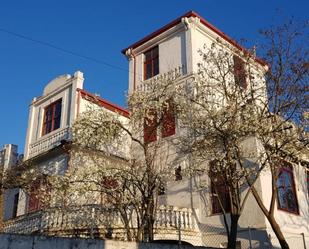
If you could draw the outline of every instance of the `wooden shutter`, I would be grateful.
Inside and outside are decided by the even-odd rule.
[[[218,172],[214,172],[212,169],[215,162],[213,161],[211,162],[210,163],[210,167],[209,176],[211,180],[211,192],[212,210],[212,214],[216,214],[223,213],[220,203],[221,202],[225,212],[230,212],[231,208],[230,201],[230,196],[228,188],[225,180],[223,176]]]
[[[163,138],[166,137],[170,136],[175,134],[176,126],[175,114],[174,109],[174,105],[172,100],[170,100],[164,105],[163,109],[162,126],[162,128],[161,133]]]
[[[150,119],[150,118],[145,117],[144,120],[144,143],[148,143],[153,142],[157,140],[157,114],[155,111],[151,111],[150,114],[151,115],[154,117]]]
[[[29,195],[28,206],[28,212],[34,212],[40,209],[40,207],[39,192],[40,185],[39,181],[37,181],[33,183],[30,189]]]
[[[235,84],[236,84],[245,89],[247,88],[246,76],[245,65],[243,60],[239,57],[235,55],[233,56],[234,68],[234,76]]]
[[[34,212],[46,207],[50,204],[50,198],[51,186],[47,183],[46,179],[37,179],[37,180],[33,182],[29,192],[28,195],[29,199],[28,200],[28,212]]]

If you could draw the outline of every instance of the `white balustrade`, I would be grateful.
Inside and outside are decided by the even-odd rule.
[[[85,229],[104,228],[108,227],[124,229],[124,225],[119,212],[97,205],[89,205],[82,207],[74,207],[66,210],[56,209],[49,209],[45,211],[41,211],[30,214],[27,214],[5,222],[4,225],[4,232],[11,233],[29,234],[35,232],[39,232],[47,234],[52,233],[81,229]],[[162,206],[157,209],[155,220],[155,227],[156,231],[172,230],[195,231],[194,219],[195,219],[191,209],[183,208],[179,208],[168,206]]]
[[[175,80],[186,74],[186,68],[183,64],[182,66],[177,67],[165,73],[159,74],[151,78],[144,81],[140,84],[137,86],[137,90],[140,91],[147,91],[151,90],[152,85],[155,85],[156,82],[161,81],[166,81]]]
[[[170,207],[162,206],[157,211],[156,220],[155,224],[157,229],[164,228],[174,228],[183,230],[185,229],[190,230],[194,230],[195,228],[195,218],[193,214],[191,209],[185,208]]]
[[[61,141],[70,139],[70,136],[69,127],[67,127],[62,129],[54,131],[50,134],[47,134],[41,138],[37,141],[29,145],[29,154],[28,158],[30,158],[40,154],[40,153],[45,152],[59,145],[60,145]]]

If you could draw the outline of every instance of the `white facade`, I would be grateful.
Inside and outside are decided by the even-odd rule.
[[[3,217],[3,220],[7,220],[16,217],[17,213],[16,212],[16,205],[18,201],[19,195],[19,191],[18,187],[13,189],[8,189],[4,191],[3,198],[3,213],[0,217]],[[8,170],[17,165],[19,158],[17,149],[17,145],[9,144],[5,144],[7,145],[4,145],[2,150],[0,150],[0,169],[3,170]]]
[[[66,170],[70,160],[69,155],[61,146],[63,142],[70,141],[70,128],[78,115],[94,105],[104,108],[109,112],[116,112],[120,114],[120,118],[124,122],[128,119],[129,113],[125,110],[83,90],[84,75],[78,71],[73,76],[67,75],[62,75],[48,83],[45,88],[42,96],[33,100],[30,106],[29,118],[25,150],[25,160],[31,159],[39,167],[52,174],[61,174]],[[139,87],[144,80],[144,68],[145,52],[154,47],[158,46],[159,56],[159,75],[173,71],[182,75],[181,80],[188,83],[198,71],[198,64],[201,60],[198,50],[204,46],[208,47],[219,39],[225,44],[228,51],[232,53],[231,46],[242,49],[233,41],[195,13],[189,12],[151,35],[127,48],[122,51],[129,59],[129,93],[139,89]],[[219,247],[226,239],[222,215],[211,213],[211,200],[209,188],[201,188],[200,182],[210,186],[210,180],[206,177],[195,177],[175,182],[169,182],[166,190],[166,194],[160,197],[160,204],[176,207],[177,210],[171,208],[170,213],[179,210],[194,210],[193,214],[196,225],[194,236],[186,234],[182,239],[193,244]],[[303,236],[309,248],[309,202],[307,189],[306,174],[303,168],[299,168],[294,174],[299,210],[299,214],[291,214],[276,209],[276,218],[292,248],[303,248]],[[242,248],[249,248],[248,240],[251,236],[253,248],[270,248],[270,242],[277,247],[277,242],[270,226],[255,202],[254,198],[250,195],[242,215],[239,221],[239,239],[242,243]],[[61,98],[61,116],[59,128],[47,133],[43,132],[46,108]],[[256,188],[262,195],[267,207],[270,199],[271,185],[270,176],[265,172],[256,184]],[[174,162],[178,165],[191,163],[188,159],[177,161],[177,153],[174,147],[169,143],[169,139],[162,139],[162,145],[160,153],[167,155],[169,162]],[[257,58],[253,60],[254,68],[259,75],[263,75],[267,69],[267,65]],[[28,212],[27,208],[28,202],[27,196],[24,192],[18,207],[18,214],[22,215]],[[128,158],[130,154],[130,143],[124,143],[123,147],[117,156]],[[258,143],[253,139],[247,143],[247,149],[254,150],[258,149]],[[181,132],[176,125],[176,136],[181,135]],[[259,84],[264,85],[264,79]],[[171,239],[168,234],[165,239]],[[272,235],[269,241],[268,235]]]
[[[79,114],[92,108],[102,108],[108,112],[113,113],[118,113],[123,123],[128,117],[128,112],[124,109],[83,90],[83,86],[84,80],[82,72],[78,71],[71,75],[62,75],[49,82],[45,87],[42,96],[34,98],[30,106],[28,126],[24,155],[25,162],[32,160],[30,164],[34,165],[47,174],[63,174],[70,164],[71,156],[69,152],[62,148],[62,145],[71,141],[71,128],[75,120]],[[61,100],[61,114],[59,127],[46,133],[44,125],[44,121],[48,107]],[[20,200],[18,204],[18,215],[23,215],[29,213],[29,197],[24,190],[20,192]],[[118,155],[124,157],[128,156],[129,143],[124,143],[121,150],[117,151]]]
[[[144,79],[144,70],[145,52],[157,46],[159,57],[159,74],[152,78],[158,78],[162,75],[176,69],[181,68],[182,79],[184,83],[190,82],[191,76],[198,72],[198,65],[201,61],[201,57],[198,51],[204,48],[208,48],[219,39],[229,53],[233,53],[236,48],[242,51],[244,49],[235,42],[194,12],[190,12],[121,51],[129,58],[129,92],[138,91],[140,85]],[[198,185],[199,179],[187,179],[180,182],[169,182],[167,189],[167,194],[160,199],[165,204],[179,207],[196,208],[200,211],[197,217],[203,241],[209,246],[219,247],[222,241],[226,240],[223,234],[225,233],[222,215],[212,215],[211,210],[211,200],[209,190],[201,189]],[[303,248],[305,243],[309,247],[309,206],[306,170],[302,167],[296,165],[297,172],[294,171],[294,176],[299,208],[299,214],[292,214],[281,210],[276,207],[276,212],[275,216],[291,248]],[[253,229],[251,234],[254,247],[269,248],[271,243],[276,247],[280,246],[267,220],[257,205],[251,193],[239,221],[239,238],[242,242],[242,248],[248,247],[248,228]],[[255,185],[256,189],[262,194],[262,198],[267,207],[269,206],[271,191],[271,179],[269,174],[264,173]],[[261,91],[265,90],[265,80],[263,76],[268,68],[266,63],[255,57],[252,63],[258,82],[254,82]],[[246,144],[248,150],[257,151],[259,147],[258,142],[253,140]],[[260,96],[266,96],[265,92],[259,92]],[[205,181],[210,185],[210,180],[206,177]],[[177,130],[176,135],[181,135],[181,131]],[[168,153],[175,154],[173,150]],[[181,162],[185,164],[191,162]]]

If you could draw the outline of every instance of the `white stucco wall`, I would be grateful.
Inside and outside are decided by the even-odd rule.
[[[187,56],[186,39],[185,28],[183,24],[179,24],[172,28],[162,35],[151,40],[150,41],[134,50],[130,56],[129,63],[129,92],[132,92],[134,90],[133,84],[136,88],[143,81],[144,69],[144,53],[150,49],[158,45],[159,49],[159,74],[163,74],[169,71],[187,64]]]
[[[293,171],[294,177],[295,187],[299,210],[299,214],[290,213],[282,210],[278,209],[277,200],[275,206],[275,218],[288,242],[294,248],[303,248],[302,237],[301,233],[304,233],[305,238],[307,242],[307,248],[309,245],[309,200],[307,190],[306,173],[304,168],[298,165],[293,164]],[[268,209],[270,203],[271,197],[271,177],[270,172],[266,170],[261,176],[262,187],[262,193],[263,201]],[[279,246],[279,244],[274,233],[270,225],[266,220],[267,230],[270,235],[271,235],[273,244]]]
[[[0,234],[0,249],[7,249],[11,248],[18,249],[55,249],[53,248],[69,249],[73,248],[78,249],[126,249],[124,248],[131,249],[179,249],[179,245],[175,245],[160,243],[144,243],[130,242],[109,240],[91,239],[69,238],[52,237],[38,236],[31,236],[8,234]],[[182,245],[181,246],[182,249],[192,249],[197,247]],[[201,249],[205,249],[205,247],[198,247]]]
[[[33,143],[44,139],[52,135],[62,129],[71,125],[76,117],[77,107],[77,93],[76,89],[78,88],[83,89],[83,75],[81,72],[77,71],[73,76],[67,75],[60,76],[48,83],[44,90],[43,94],[44,95],[38,98],[34,98],[30,106],[28,126],[25,147],[24,156],[26,161],[29,157],[29,145]],[[62,99],[61,118],[60,128],[47,134],[42,135],[42,129],[44,114],[44,107],[60,99]]]

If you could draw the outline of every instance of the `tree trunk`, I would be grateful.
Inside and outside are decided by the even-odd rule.
[[[266,208],[259,195],[256,190],[254,186],[252,186],[251,191],[258,205],[261,209],[265,216],[269,222],[279,242],[282,249],[289,249],[289,246],[282,232],[280,227],[276,221],[272,213],[266,209]]]
[[[228,248],[231,249],[236,249],[237,234],[238,226],[238,222],[240,215],[238,214],[231,214],[231,222],[230,233],[228,237]]]
[[[131,230],[130,223],[127,212],[125,211],[127,210],[120,210],[121,215],[123,220],[126,232],[127,240],[129,241],[133,241],[133,238]]]
[[[153,223],[154,225],[154,219],[152,214],[148,214],[145,218],[143,229],[143,241],[146,242],[152,242],[154,239],[154,228]]]
[[[280,227],[274,218],[275,217],[269,216],[267,216],[267,218],[277,238],[279,242],[282,249],[289,249],[289,246],[280,228]]]

